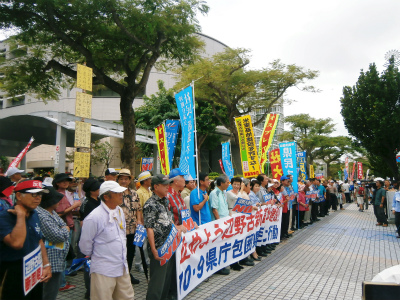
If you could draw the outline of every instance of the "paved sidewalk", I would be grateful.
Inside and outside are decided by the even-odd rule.
[[[292,238],[281,243],[272,254],[262,260],[253,267],[247,267],[239,272],[231,270],[231,274],[227,276],[213,275],[208,282],[203,282],[184,299],[235,299],[305,299],[309,300],[318,299],[331,299],[346,300],[361,299],[361,283],[365,280],[371,280],[376,274],[385,269],[400,263],[399,239],[396,238],[395,227],[392,223],[386,228],[375,226],[376,222],[373,212],[373,206],[363,213],[359,212],[355,203],[344,206],[346,210],[335,212],[306,228],[295,232]],[[84,292],[83,273],[79,271],[76,277],[67,277],[70,283],[78,285],[78,289],[60,293],[57,299],[84,299]],[[146,280],[143,273],[139,273],[135,269],[132,274],[142,282],[138,285],[134,285],[135,299],[140,300],[145,299],[147,288]]]

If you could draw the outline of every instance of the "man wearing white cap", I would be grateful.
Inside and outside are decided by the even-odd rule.
[[[118,173],[114,168],[108,168],[105,172],[105,181],[116,181]]]
[[[140,187],[137,191],[138,197],[139,195],[140,204],[142,208],[147,200],[152,196],[152,192],[150,191],[151,183],[151,179],[152,177],[150,172],[149,171],[145,171],[141,173],[140,173],[137,180],[139,181],[141,186]]]
[[[25,170],[19,170],[19,169],[15,167],[11,167],[7,170],[6,175],[6,176],[10,178],[10,180],[16,183],[22,179],[22,177],[21,173],[25,172],[23,171]]]
[[[88,215],[84,220],[79,245],[82,253],[91,257],[91,300],[106,299],[120,300],[127,299],[134,300],[134,292],[132,287],[128,270],[126,243],[126,227],[124,214],[122,210],[119,206],[123,201],[123,193],[126,189],[114,181],[106,181],[100,185],[99,195],[102,203]]]

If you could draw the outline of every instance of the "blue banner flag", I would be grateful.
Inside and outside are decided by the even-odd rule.
[[[231,160],[230,142],[228,141],[229,142],[222,143],[222,160],[226,175],[228,176],[230,180],[234,177],[234,171],[233,166]]]
[[[170,169],[172,170],[173,159],[174,157],[177,142],[179,130],[179,124],[180,124],[179,120],[166,120],[165,124],[165,128],[167,143],[169,161],[170,165]]]
[[[194,230],[195,228],[194,222],[192,218],[191,219],[191,214],[189,210],[190,209],[183,209],[185,210],[181,210],[182,224],[187,230],[189,232]]]
[[[145,240],[147,236],[147,232],[145,227],[143,225],[139,224],[138,224],[136,228],[136,230],[134,238],[133,244],[139,247],[142,247]]]
[[[165,264],[172,256],[175,252],[181,242],[181,237],[178,236],[178,230],[172,223],[172,227],[170,232],[167,238],[162,246],[158,249],[157,248],[158,255],[161,259],[160,264],[161,266]]]
[[[307,180],[308,178],[306,170],[307,170],[306,157],[306,151],[301,151],[303,152],[297,152],[297,157],[298,171],[299,175],[303,180]]]
[[[288,142],[284,143],[280,143],[279,146],[280,151],[281,161],[283,172],[284,175],[292,175],[293,178],[292,185],[294,192],[297,193],[298,191],[298,186],[297,182],[298,178],[297,168],[296,147],[297,146],[296,142]]]
[[[195,153],[194,118],[194,114],[193,91],[192,86],[190,86],[175,95],[175,98],[179,112],[182,132],[182,138],[181,153],[179,167],[183,173],[190,174],[193,178],[197,178],[196,174],[195,159]]]

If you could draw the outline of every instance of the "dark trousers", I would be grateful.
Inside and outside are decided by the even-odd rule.
[[[350,203],[351,201],[350,193],[344,193],[345,195],[346,203]]]
[[[149,251],[150,265],[150,278],[147,291],[146,300],[162,300],[167,299],[170,289],[170,288],[173,283],[172,278],[175,277],[175,279],[177,274],[173,273],[174,269],[173,267],[175,264],[175,253],[167,263],[162,266],[160,265],[160,261],[154,259],[154,257],[151,251]]]
[[[336,212],[337,208],[338,200],[336,194],[332,193],[330,194],[330,198],[332,209],[333,210],[335,210]]]
[[[281,238],[285,236],[284,235],[288,234],[289,225],[290,217],[290,212],[289,209],[287,213],[282,213],[281,230]]]
[[[56,300],[61,282],[62,277],[61,276],[61,272],[56,272],[52,273],[52,276],[48,282],[43,283],[43,299],[48,300]]]
[[[318,211],[318,203],[313,202],[311,208],[311,220],[314,221],[317,219]]]
[[[297,205],[293,205],[292,208],[292,228],[298,228],[298,216]]]
[[[303,226],[304,225],[304,221],[305,211],[299,211],[299,218],[300,226]]]
[[[375,217],[376,215],[377,221],[378,223],[387,224],[389,224],[388,223],[384,210],[383,206],[381,209],[380,205],[374,205]]]
[[[8,262],[4,261],[1,262],[2,274],[4,271],[4,276],[2,284],[2,290],[1,294],[0,299],[15,300],[27,299],[34,300],[42,299],[43,289],[43,283],[38,283],[25,297],[23,286],[23,262],[21,258],[20,260]]]
[[[134,257],[135,253],[135,245],[133,244],[134,240],[134,235],[136,234],[130,234],[126,235],[127,239],[126,243],[127,251],[127,262],[129,270],[129,272],[131,271]]]
[[[395,223],[398,235],[400,235],[400,212],[395,212]]]

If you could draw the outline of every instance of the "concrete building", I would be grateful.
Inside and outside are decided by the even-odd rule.
[[[28,115],[46,112],[62,112],[71,115],[75,115],[75,106],[76,92],[81,90],[74,88],[62,90],[60,98],[49,101],[45,103],[39,99],[27,94],[17,96],[17,100],[6,97],[5,93],[0,90],[0,120],[11,117]],[[120,99],[119,95],[104,87],[94,86],[92,105],[92,119],[111,123],[114,121],[120,121],[120,109],[119,107]],[[30,171],[49,170],[53,168],[56,154],[55,146],[57,143],[55,139],[53,144],[42,144],[31,149],[26,156],[26,165],[20,167]],[[144,94],[150,96],[158,91],[157,81],[163,80],[167,89],[172,88],[176,81],[174,73],[170,71],[166,72],[162,72],[153,68]],[[228,46],[213,38],[203,34],[198,34],[199,38],[203,41],[205,45],[203,55],[208,57],[223,51]],[[27,51],[26,47],[17,47],[11,48],[7,41],[0,41],[0,62],[23,55]],[[119,155],[122,144],[121,137],[107,137],[102,140],[107,141],[114,147],[114,156],[109,166],[119,169],[123,167]],[[96,175],[101,175],[105,169],[104,165],[92,166],[92,173]],[[5,149],[13,143],[12,142],[0,144],[0,155],[6,153]],[[143,104],[143,99],[140,97],[135,99],[132,107],[137,108]],[[65,171],[69,171],[73,170],[73,164],[67,161]],[[28,137],[25,144],[20,143],[14,147],[21,149],[25,146],[29,139]],[[73,148],[67,148],[67,152],[73,151]],[[137,171],[139,168],[139,163],[137,163]],[[15,155],[19,153],[14,151]]]

